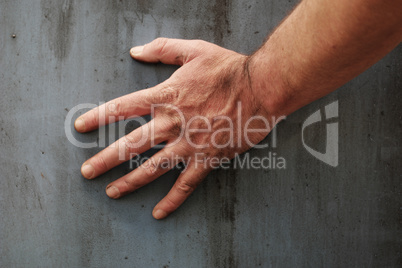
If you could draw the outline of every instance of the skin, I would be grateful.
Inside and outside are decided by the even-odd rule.
[[[167,143],[165,147],[139,167],[108,185],[106,189],[107,195],[112,198],[119,198],[147,184],[167,172],[169,168],[160,165],[157,159],[166,159],[173,155],[179,157],[186,162],[186,167],[169,192],[154,208],[153,215],[156,219],[164,218],[177,209],[190,195],[212,168],[209,158],[233,158],[235,154],[244,152],[265,138],[281,116],[285,116],[333,91],[369,67],[388,53],[402,41],[402,1],[378,0],[304,0],[294,10],[276,29],[259,50],[249,56],[243,55],[200,40],[184,40],[159,38],[144,46],[131,48],[130,54],[136,60],[147,62],[159,62],[182,66],[166,81],[152,88],[138,91],[111,101],[92,110],[79,117],[74,124],[78,132],[92,131],[105,124],[132,117],[151,114],[153,104],[165,104],[156,108],[151,121],[117,141],[85,162],[80,170],[86,179],[93,179],[114,167],[151,148],[152,144]],[[210,157],[203,160],[206,165],[197,165],[194,155],[198,153]],[[229,127],[242,130],[231,135],[223,130]],[[253,129],[257,131],[244,134],[244,129]],[[249,118],[258,118],[249,124],[245,124]],[[241,113],[238,112],[238,103],[241,103]],[[171,159],[172,167],[178,161]],[[182,112],[180,117],[177,112],[177,108]],[[183,133],[185,138],[177,139]],[[234,125],[229,124],[228,117]],[[203,116],[203,120],[196,116]]]

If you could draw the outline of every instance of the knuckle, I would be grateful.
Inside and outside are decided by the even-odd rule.
[[[156,51],[158,55],[163,55],[167,52],[166,49],[165,49],[169,39],[168,38],[158,37],[160,38],[156,38],[153,42],[155,46],[157,49],[157,51]]]
[[[124,182],[130,190],[134,190],[140,187],[137,183],[136,180],[130,177],[127,177],[123,179]]]
[[[181,194],[187,195],[193,192],[194,188],[193,184],[186,180],[179,180],[176,187],[177,191]]]
[[[191,42],[190,44],[194,51],[197,52],[198,52],[206,48],[210,48],[210,46],[208,45],[212,44],[208,42],[203,40],[195,39],[197,40],[193,40],[189,41]]]
[[[196,46],[205,46],[208,42],[205,41],[200,39],[194,39],[196,40],[192,40],[192,41],[195,47]]]
[[[163,37],[159,37],[155,39],[154,38],[154,42],[160,45],[163,45],[167,43],[168,39],[169,38]]]
[[[167,87],[163,87],[158,93],[158,94],[160,97],[160,102],[163,103],[171,103],[177,99],[178,99],[179,95],[179,91],[175,89],[171,86],[165,86]]]
[[[127,135],[127,136],[124,137],[122,142],[122,146],[119,147],[123,147],[122,149],[124,153],[125,159],[127,159],[131,157],[133,151],[138,148],[138,145],[136,141],[131,137]]]
[[[164,105],[163,107],[159,107],[159,109],[155,111],[155,118],[156,116],[160,118],[159,128],[164,130],[162,131],[169,136],[173,137],[173,138],[181,135],[185,128],[185,120],[183,116],[176,110],[170,105]]]
[[[100,124],[101,122],[101,118],[102,114],[101,111],[100,106],[98,106],[82,116],[86,119],[85,120],[86,125],[92,126],[96,126]]]
[[[102,170],[107,170],[109,169],[107,163],[105,159],[102,155],[99,155],[94,162],[96,168]]]
[[[170,207],[174,209],[176,209],[179,205],[179,203],[174,201],[168,194],[165,199],[166,203],[167,203],[168,207]]]
[[[112,117],[116,117],[120,115],[121,115],[122,111],[122,100],[119,98],[118,98],[114,100],[108,103],[107,102],[106,109],[106,114],[107,114]]]
[[[180,136],[183,130],[183,128],[181,120],[178,116],[172,116],[170,119],[171,122],[170,127],[170,133],[175,137]]]
[[[145,172],[148,176],[152,176],[155,175],[158,170],[158,168],[156,164],[153,159],[150,159],[144,163],[141,167],[143,168]]]

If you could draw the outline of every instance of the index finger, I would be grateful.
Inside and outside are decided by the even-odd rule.
[[[115,99],[105,103],[89,111],[77,118],[74,124],[76,130],[82,133],[91,131],[108,124],[134,117],[146,115],[151,113],[152,105],[158,103],[165,101],[159,96],[163,95],[166,87],[163,83],[151,88],[138,91],[129,94]]]

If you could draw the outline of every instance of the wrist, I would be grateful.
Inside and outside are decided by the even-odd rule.
[[[286,116],[292,112],[288,109],[291,95],[291,87],[288,82],[288,80],[281,71],[279,65],[275,63],[275,59],[261,55],[260,50],[253,54],[254,55],[249,56],[245,65],[248,76],[250,87],[252,92],[262,109],[264,109],[267,115],[279,118],[281,116]]]

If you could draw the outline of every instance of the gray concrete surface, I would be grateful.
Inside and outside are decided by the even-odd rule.
[[[171,75],[176,67],[134,62],[128,55],[129,47],[146,43],[159,36],[207,40],[239,52],[250,53],[258,47],[265,37],[292,8],[297,1],[183,1],[49,1],[4,1],[0,2],[0,227],[0,267],[323,267],[397,267],[401,265],[401,196],[402,124],[401,99],[402,47],[398,47],[373,67],[332,94],[296,112],[278,126],[278,147],[251,151],[249,156],[266,156],[271,152],[286,158],[286,169],[234,169],[214,171],[181,208],[165,221],[155,221],[151,215],[152,208],[169,190],[178,174],[175,170],[127,197],[117,201],[108,199],[103,190],[108,183],[129,171],[129,165],[121,165],[94,181],[83,180],[79,171],[81,163],[101,149],[80,149],[68,142],[64,129],[64,121],[69,110],[80,103],[99,103],[159,83]],[[310,114],[336,100],[339,104],[339,165],[333,168],[316,159],[304,149],[301,139],[301,125]],[[320,124],[309,130],[307,140],[311,146],[323,150],[325,142],[325,126]],[[80,141],[97,141],[98,132],[85,135],[74,134]]]

